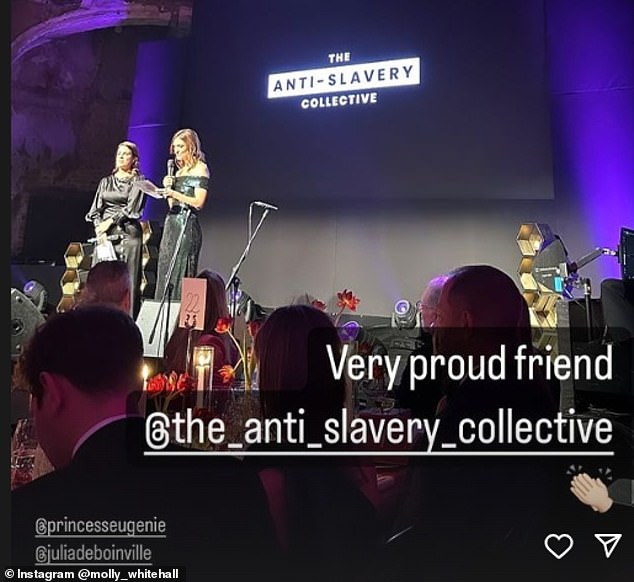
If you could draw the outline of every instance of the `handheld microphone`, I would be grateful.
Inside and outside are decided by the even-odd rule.
[[[175,173],[175,162],[173,158],[169,158],[167,161],[167,176],[173,177]]]
[[[258,201],[254,201],[253,204],[269,210],[278,210],[278,207],[264,202]]]

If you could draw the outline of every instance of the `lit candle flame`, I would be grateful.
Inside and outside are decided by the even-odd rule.
[[[207,366],[209,366],[211,362],[211,355],[210,353],[206,353],[201,351],[198,356],[198,365],[202,367]]]
[[[144,364],[142,371],[143,381],[143,387],[145,391],[147,387],[147,383],[149,375],[149,368],[147,364]]]

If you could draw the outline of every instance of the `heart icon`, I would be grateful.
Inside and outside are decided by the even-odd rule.
[[[556,559],[560,559],[566,555],[572,548],[574,544],[573,538],[568,534],[549,534],[544,540],[544,544],[546,548]]]

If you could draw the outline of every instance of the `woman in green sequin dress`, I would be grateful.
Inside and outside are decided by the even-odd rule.
[[[204,206],[207,197],[210,174],[197,133],[191,129],[181,129],[174,134],[171,143],[170,150],[174,157],[177,170],[175,176],[165,176],[163,183],[169,208],[165,222],[159,250],[155,299],[162,299],[167,286],[170,265],[174,262],[169,282],[172,286],[170,297],[177,300],[181,298],[181,284],[183,277],[195,277],[198,271],[198,261],[202,243],[202,233],[198,218],[198,214]],[[183,235],[180,246],[177,245],[182,231]]]

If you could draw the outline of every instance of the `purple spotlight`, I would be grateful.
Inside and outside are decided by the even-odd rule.
[[[407,300],[401,299],[395,303],[392,316],[392,327],[395,327],[399,329],[408,329],[420,326],[420,318],[414,305]]]
[[[351,342],[356,340],[361,329],[361,327],[359,323],[353,320],[351,320],[339,327],[338,332],[339,337],[342,342]]]
[[[394,309],[395,313],[401,316],[406,315],[411,308],[411,305],[409,301],[404,299],[401,299],[395,303]]]

